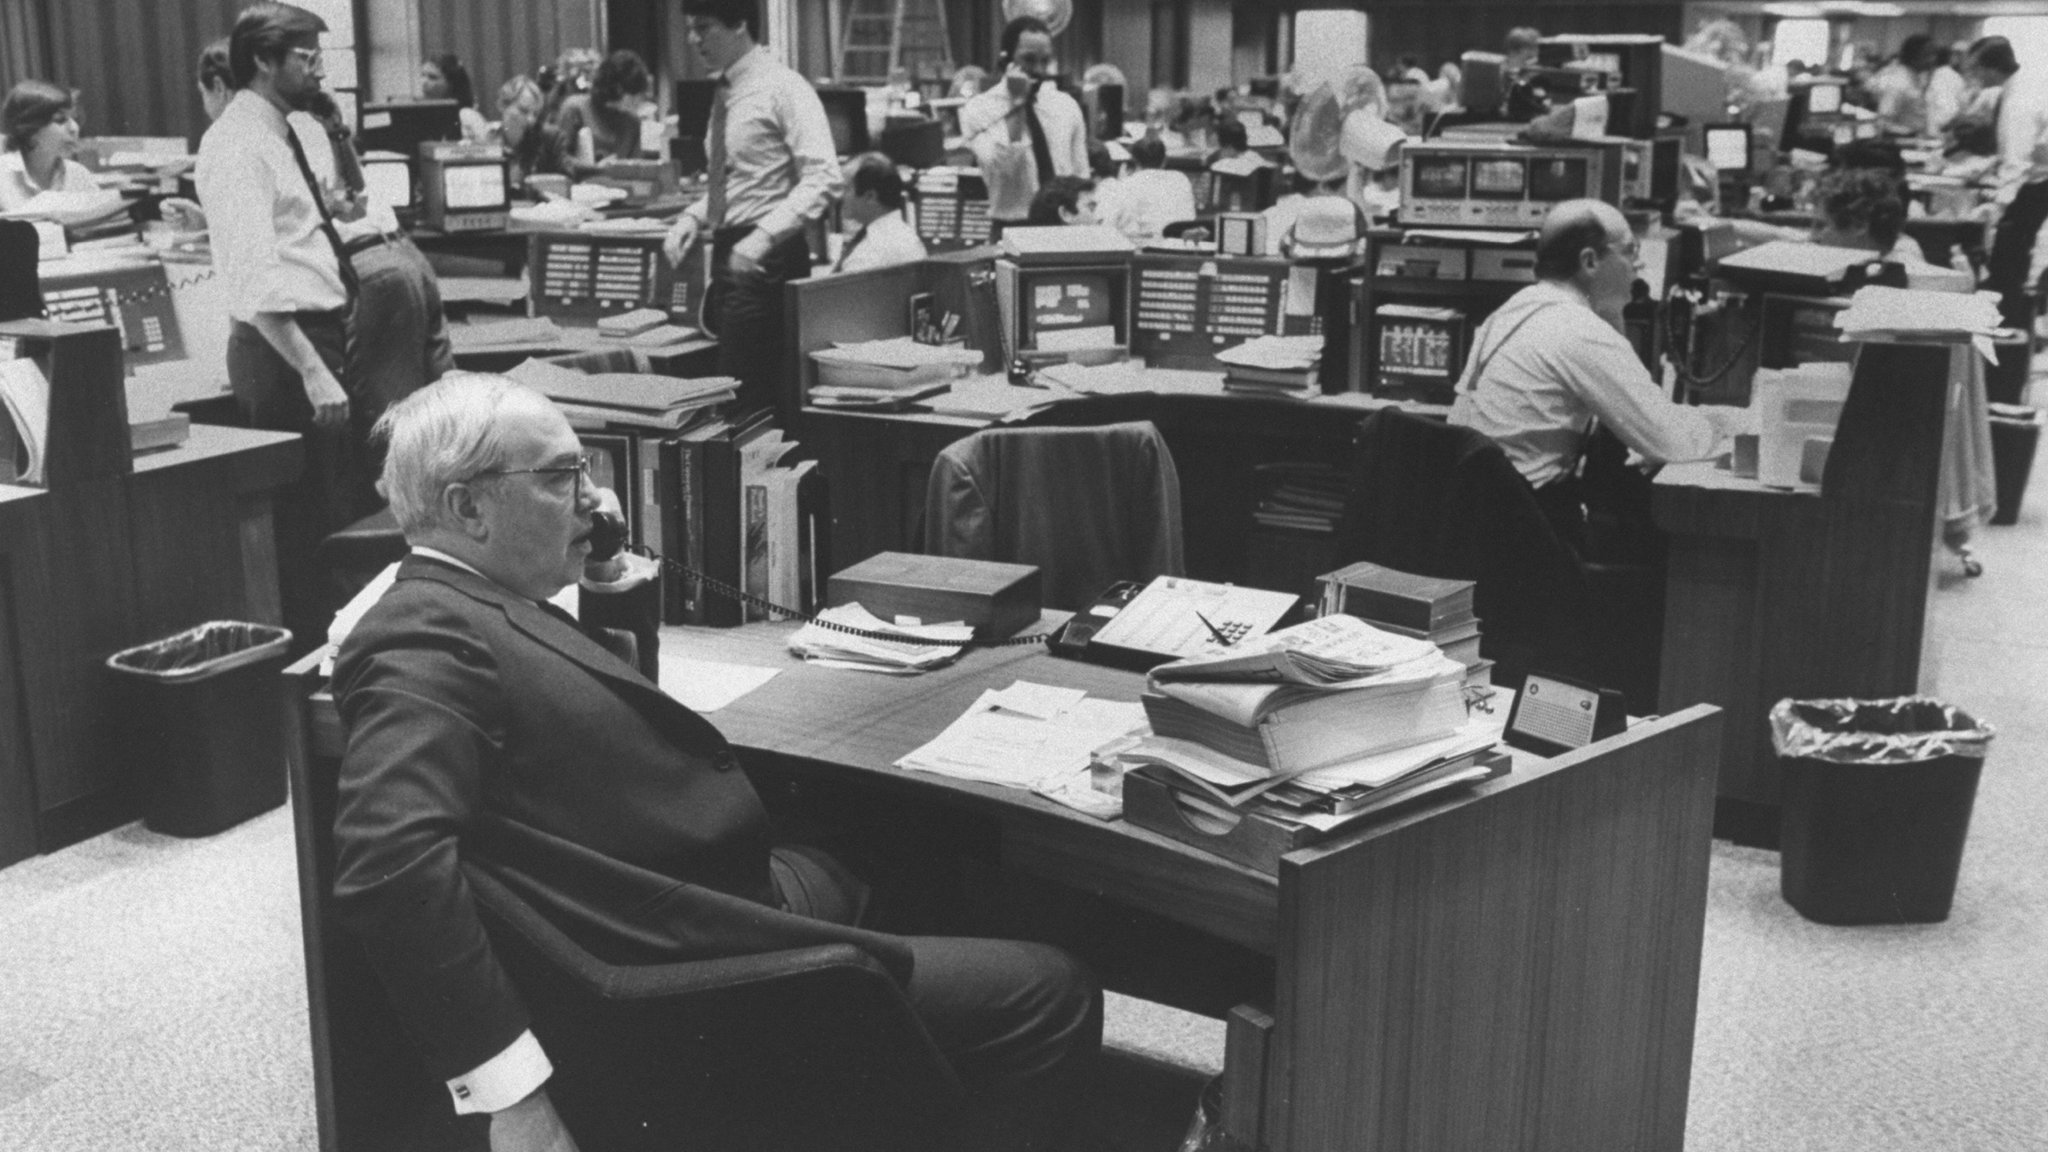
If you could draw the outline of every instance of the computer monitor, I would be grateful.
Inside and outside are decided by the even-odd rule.
[[[1499,109],[1504,102],[1506,91],[1503,75],[1505,58],[1497,53],[1466,51],[1461,57],[1462,77],[1460,87],[1460,105],[1469,112],[1491,112]]]
[[[1114,140],[1121,137],[1124,129],[1125,89],[1120,85],[1102,85],[1097,88],[1094,94],[1096,126],[1095,138],[1101,140]]]
[[[411,160],[395,153],[378,152],[364,155],[360,163],[365,182],[365,194],[371,204],[384,206],[395,212],[410,211],[414,206],[414,165]]]
[[[679,137],[703,141],[707,134],[718,82],[712,79],[685,79],[674,82],[674,111],[677,117],[677,132]]]
[[[1812,114],[1837,114],[1841,111],[1844,84],[1823,84],[1817,83],[1808,88],[1807,113]]]
[[[1680,118],[1688,125],[1702,125],[1724,122],[1728,116],[1729,88],[1727,67],[1718,60],[1666,44],[1662,46],[1661,74],[1659,79],[1660,110],[1665,115]]]
[[[836,154],[848,156],[868,151],[871,147],[867,116],[867,94],[864,89],[851,87],[818,87],[816,91],[824,107],[833,136]]]
[[[1708,125],[1705,129],[1705,155],[1709,164],[1724,177],[1746,177],[1752,174],[1751,149],[1751,126],[1745,123]]]
[[[459,104],[452,100],[422,100],[389,102],[362,106],[359,112],[359,147],[365,151],[387,151],[410,157],[418,157],[421,144],[428,142],[462,140]]]
[[[486,231],[504,227],[510,205],[508,170],[502,151],[494,146],[431,142],[424,147],[420,166],[423,222],[427,227],[444,232]]]
[[[999,276],[1014,276],[1014,339],[1011,346],[1017,353],[1057,351],[1065,347],[1125,344],[1128,339],[1128,292],[1131,271],[1129,264],[1016,266],[1005,269],[1006,261],[998,263]],[[1092,339],[1088,335],[1107,328],[1106,339]],[[999,285],[999,299],[1006,294]]]

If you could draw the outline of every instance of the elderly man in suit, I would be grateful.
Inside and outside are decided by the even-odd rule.
[[[393,587],[352,632],[338,659],[333,687],[348,734],[336,821],[338,913],[364,943],[392,1002],[461,1112],[490,1112],[493,1148],[573,1148],[545,1094],[551,1067],[529,1029],[527,1011],[483,934],[462,868],[483,868],[510,881],[594,953],[652,942],[677,961],[837,941],[857,942],[889,967],[970,1090],[980,1095],[989,1132],[1027,1148],[1052,1138],[1075,1080],[1100,1043],[1101,994],[1080,964],[1050,946],[975,939],[892,936],[856,926],[867,892],[839,865],[819,850],[771,846],[763,805],[719,731],[595,641],[548,599],[584,575],[594,514],[607,495],[592,486],[579,438],[550,400],[501,377],[453,375],[396,403],[378,425],[389,449],[381,485],[412,549]]]

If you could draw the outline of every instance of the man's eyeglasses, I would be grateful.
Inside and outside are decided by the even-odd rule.
[[[1632,237],[1624,244],[1618,244],[1610,241],[1604,247],[1607,252],[1618,254],[1633,263],[1639,260],[1641,250],[1640,241]]]
[[[544,482],[552,492],[561,494],[566,488],[573,502],[580,502],[582,484],[589,477],[594,457],[589,453],[583,453],[571,464],[521,469],[488,469],[474,474],[463,482],[468,483],[481,478],[517,475],[537,475],[547,478]]]
[[[323,71],[323,59],[321,50],[301,47],[293,47],[288,50],[290,54],[301,59],[310,71],[319,72]]]

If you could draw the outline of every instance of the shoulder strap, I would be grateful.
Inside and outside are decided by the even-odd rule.
[[[1532,309],[1513,324],[1506,333],[1481,355],[1476,348],[1461,385],[1461,391],[1474,391],[1485,370],[1496,356],[1521,329],[1537,315],[1557,306],[1557,302],[1553,301]],[[1490,317],[1488,324],[1482,327],[1482,333],[1491,329]]]

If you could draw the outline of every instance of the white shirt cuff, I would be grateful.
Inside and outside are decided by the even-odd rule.
[[[505,1109],[529,1096],[552,1075],[552,1065],[529,1029],[524,1032],[508,1047],[470,1072],[447,1082],[457,1114],[492,1113]]]

